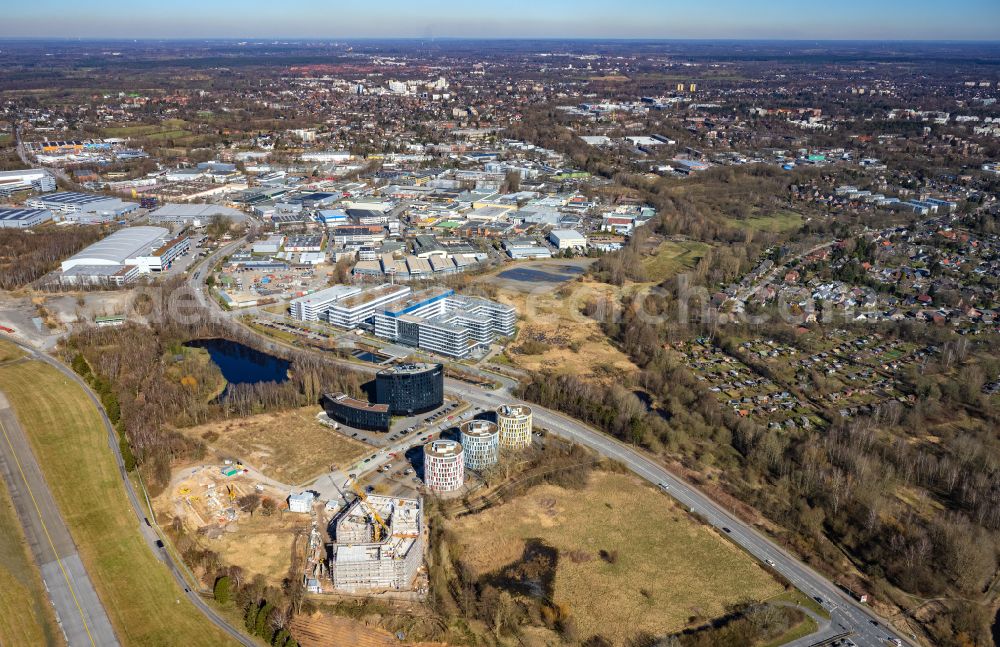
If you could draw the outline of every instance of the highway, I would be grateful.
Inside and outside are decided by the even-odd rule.
[[[868,607],[859,603],[826,578],[800,561],[757,530],[728,512],[724,507],[675,474],[645,456],[639,451],[581,422],[535,404],[520,401],[510,395],[508,380],[500,390],[488,391],[454,379],[447,379],[445,386],[448,393],[486,410],[492,409],[502,404],[527,404],[534,411],[534,424],[562,437],[586,446],[601,455],[618,461],[640,477],[656,486],[759,560],[768,564],[807,596],[820,600],[832,618],[811,636],[789,643],[789,647],[806,647],[846,633],[860,647],[884,647],[897,640],[903,644],[916,644],[891,629],[886,621]],[[230,318],[204,291],[203,278],[190,276],[188,282],[194,293],[197,301],[223,320]],[[360,364],[315,351],[328,360],[358,370],[375,371],[377,367]],[[258,336],[266,348],[275,350],[284,345],[243,325],[242,329]],[[235,249],[241,241],[234,242],[205,259],[204,266],[209,267],[218,257]]]
[[[0,392],[0,467],[35,561],[39,566],[44,584],[69,647],[119,645],[106,612],[83,565],[71,536],[23,431],[4,394]]]

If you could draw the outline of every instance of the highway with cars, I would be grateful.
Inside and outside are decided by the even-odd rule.
[[[894,631],[871,608],[859,603],[836,585],[789,553],[763,534],[729,512],[726,508],[668,469],[648,458],[639,451],[575,419],[515,398],[509,393],[510,379],[500,380],[504,387],[492,391],[450,378],[445,381],[446,393],[489,411],[502,404],[526,404],[533,409],[535,426],[587,447],[601,455],[618,461],[640,477],[655,485],[709,525],[713,526],[735,543],[788,580],[803,593],[817,601],[830,615],[831,619],[818,632],[788,644],[793,647],[827,644],[844,635],[859,647],[882,647],[895,644],[915,644]],[[207,293],[202,280],[189,277],[188,281],[200,303],[224,318],[229,317]],[[347,366],[355,370],[374,372],[378,367],[322,354],[329,361]],[[241,241],[236,241],[207,257],[203,266],[209,267],[222,255],[236,249]],[[266,348],[273,350],[286,346],[247,327],[242,328],[259,337]],[[400,445],[408,446],[417,439],[409,438]]]

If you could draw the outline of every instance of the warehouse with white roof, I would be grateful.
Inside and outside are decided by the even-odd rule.
[[[186,237],[171,239],[169,230],[161,227],[143,226],[124,228],[93,244],[61,263],[62,281],[70,283],[95,283],[105,281],[120,285],[134,279],[137,275],[163,271],[178,256],[188,251],[190,243]]]
[[[0,208],[0,228],[6,228],[27,229],[38,225],[44,222],[52,220],[52,214],[49,210],[41,209],[7,208]]]

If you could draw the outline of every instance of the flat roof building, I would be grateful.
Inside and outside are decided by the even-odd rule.
[[[189,249],[190,241],[185,237],[170,239],[168,230],[160,227],[141,226],[121,229],[82,250],[68,259],[62,262],[61,267],[65,281],[78,282],[87,274],[80,268],[88,268],[88,272],[96,268],[104,268],[93,274],[97,283],[132,266],[138,274],[163,271],[172,261]]]
[[[26,202],[26,206],[39,209],[47,209],[56,214],[61,214],[66,220],[83,223],[96,222],[103,222],[120,219],[140,206],[136,203],[126,202],[119,199],[101,195],[73,192],[58,192],[30,198]]]
[[[406,286],[387,284],[382,284],[339,299],[331,304],[326,311],[325,319],[332,325],[344,328],[351,329],[370,321],[379,307],[404,297],[410,293],[411,289]]]
[[[381,370],[376,374],[375,387],[375,401],[388,407],[390,412],[395,415],[411,415],[432,410],[442,405],[444,396],[444,369],[442,364],[414,363],[394,366]]]
[[[587,245],[586,238],[580,233],[571,229],[554,229],[548,234],[548,238],[551,243],[560,250],[571,249],[585,249]]]
[[[209,204],[191,204],[167,203],[148,214],[149,222],[159,224],[188,224],[197,227],[210,223],[216,216],[227,217],[238,222],[245,220],[245,214],[239,210],[224,206]]]
[[[452,357],[464,358],[475,352],[485,350],[498,338],[513,336],[516,322],[516,309],[484,298],[461,296],[446,288],[430,288],[412,294],[407,298],[387,304],[375,312],[374,322],[376,335],[390,340]]]
[[[352,398],[343,393],[330,393],[323,396],[323,408],[330,418],[340,423],[354,428],[375,431],[388,431],[391,423],[391,415],[387,404],[373,404]]]
[[[43,209],[0,208],[0,228],[28,229],[53,219],[51,211]]]
[[[55,179],[47,169],[25,169],[24,170],[0,171],[0,196],[8,196],[19,191],[33,190],[41,192],[55,191],[57,187]]]
[[[291,315],[295,318],[302,321],[317,321],[323,316],[330,305],[342,298],[361,292],[361,288],[347,285],[335,285],[333,286],[292,300],[290,304]]]

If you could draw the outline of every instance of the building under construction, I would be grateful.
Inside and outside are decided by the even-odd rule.
[[[358,491],[358,498],[346,507],[334,521],[334,540],[330,548],[329,573],[336,589],[350,592],[370,590],[404,590],[410,588],[423,561],[424,544],[421,500],[364,494]]]

